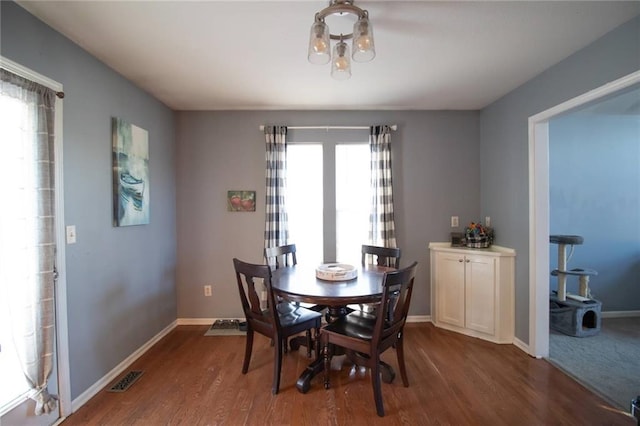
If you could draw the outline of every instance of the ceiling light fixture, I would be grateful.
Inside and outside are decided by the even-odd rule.
[[[368,11],[353,5],[353,0],[331,0],[330,5],[315,14],[314,22],[311,27],[308,51],[308,60],[313,64],[326,64],[331,61],[331,75],[334,79],[343,80],[350,78],[351,74],[351,58],[357,62],[369,62],[375,57],[375,50],[372,27],[368,17]],[[342,18],[356,18],[352,32],[347,34],[341,33],[332,34],[325,19],[334,16]],[[333,49],[333,55],[331,51],[330,40],[337,40],[338,42]],[[349,47],[344,40],[352,39],[351,55]]]

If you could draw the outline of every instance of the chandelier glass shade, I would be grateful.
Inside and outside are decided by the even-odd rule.
[[[368,18],[368,12],[353,5],[353,0],[331,0],[330,6],[316,13],[314,21],[311,27],[308,51],[308,60],[313,64],[323,65],[331,62],[331,74],[333,78],[341,80],[348,79],[351,75],[351,59],[357,62],[369,62],[375,57],[375,49],[372,26]],[[325,20],[327,16],[349,17],[357,19],[353,26],[353,32],[348,34],[332,34]],[[343,40],[352,39],[351,54],[349,47]],[[339,41],[334,47],[332,53],[331,46],[331,40]]]
[[[341,40],[334,47],[333,52],[333,56],[331,74],[332,77],[337,80],[345,80],[351,78],[351,65],[349,55],[349,46],[345,42]]]
[[[325,22],[321,21],[315,21],[311,28],[311,32],[308,53],[308,60],[313,64],[325,65],[331,60],[330,45],[330,37],[329,30]]]

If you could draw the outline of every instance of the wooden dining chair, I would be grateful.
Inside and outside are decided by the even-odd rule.
[[[384,413],[381,385],[380,355],[390,347],[395,346],[399,368],[404,386],[408,388],[409,384],[404,360],[403,331],[408,313],[417,266],[417,261],[403,269],[385,272],[383,280],[383,291],[380,306],[376,315],[360,311],[355,311],[328,324],[321,331],[321,341],[323,346],[324,366],[324,385],[327,390],[330,386],[330,360],[333,346],[339,346],[345,348],[348,356],[356,364],[370,368],[373,391],[377,414],[382,417]]]
[[[240,297],[247,324],[245,355],[242,370],[243,375],[247,373],[251,357],[254,333],[257,332],[275,341],[275,354],[272,393],[277,394],[279,389],[283,347],[289,337],[296,334],[314,329],[317,337],[321,324],[321,314],[286,301],[276,302],[276,298],[271,285],[271,270],[268,265],[259,265],[247,263],[234,258],[233,260]],[[258,280],[263,282],[267,292],[267,310],[262,310],[256,286]],[[316,357],[320,356],[319,345],[316,345]]]
[[[296,244],[289,244],[275,247],[269,247],[264,249],[264,257],[267,264],[278,269],[281,267],[288,267],[297,265]],[[310,331],[307,331],[307,336],[306,341],[296,338],[291,339],[290,344],[291,350],[293,351],[297,350],[300,345],[307,346],[307,356],[310,357],[313,344],[310,335]],[[324,311],[326,307],[321,305],[317,305],[306,303],[295,302],[296,304],[308,309],[318,312]],[[287,349],[285,345],[285,353]]]
[[[401,249],[399,248],[393,248],[369,245],[362,245],[361,250],[361,264],[363,267],[367,264],[373,264],[379,266],[390,267],[396,269],[400,267]],[[347,307],[351,310],[359,310],[368,312],[372,312],[375,310],[375,306],[370,304],[361,304],[357,305],[350,305]]]
[[[362,245],[361,254],[361,262],[363,266],[367,263],[367,258],[373,258],[374,262],[368,262],[381,266],[391,267],[398,269],[400,264],[401,252],[400,248],[394,248],[366,245]]]
[[[295,244],[289,244],[285,245],[273,247],[269,247],[264,249],[264,256],[267,264],[275,266],[275,270],[282,266],[284,267],[293,266],[297,265],[296,246]]]

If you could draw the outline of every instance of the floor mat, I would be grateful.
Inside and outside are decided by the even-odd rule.
[[[204,336],[220,336],[241,335],[245,335],[246,332],[240,330],[240,320],[216,320],[207,331]]]

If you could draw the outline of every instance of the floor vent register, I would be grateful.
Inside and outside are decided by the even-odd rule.
[[[144,373],[140,370],[135,370],[129,372],[121,379],[117,382],[110,388],[107,390],[110,392],[123,392],[127,390],[132,384],[136,382],[139,377]]]

